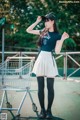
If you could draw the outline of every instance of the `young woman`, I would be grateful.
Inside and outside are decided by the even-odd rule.
[[[40,48],[40,51],[36,61],[35,62],[32,72],[33,73],[35,73],[37,77],[38,87],[38,96],[40,104],[41,109],[40,116],[41,120],[42,118],[46,118],[48,119],[52,118],[52,114],[51,109],[54,98],[54,79],[57,74],[58,76],[58,71],[55,59],[53,58],[51,53],[54,48],[55,50],[55,52],[58,53],[60,52],[62,45],[63,41],[70,36],[65,32],[61,35],[59,33],[57,29],[56,24],[55,15],[54,17],[53,13],[50,13],[45,16],[38,16],[36,22],[34,23],[26,29],[27,32],[33,34],[39,35],[40,36],[40,40],[39,40],[38,44]],[[47,110],[45,110],[44,97],[44,77],[46,77],[47,83],[48,97],[48,101]],[[44,20],[45,26],[46,27],[42,30],[34,30],[34,27],[40,22],[42,21],[40,20]]]

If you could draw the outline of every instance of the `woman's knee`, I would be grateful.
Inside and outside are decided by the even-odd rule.
[[[47,87],[48,91],[52,92],[54,89],[54,78],[47,78]]]

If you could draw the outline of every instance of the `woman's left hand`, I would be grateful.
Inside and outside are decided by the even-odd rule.
[[[69,38],[69,37],[68,33],[64,32],[62,35],[61,39],[65,40],[65,39]]]

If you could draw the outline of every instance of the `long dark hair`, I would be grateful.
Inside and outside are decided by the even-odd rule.
[[[47,34],[49,30],[49,29],[44,28],[40,33],[39,40],[38,38],[37,45],[40,47],[42,43],[42,40],[43,36]],[[55,20],[54,21],[54,25],[53,23],[54,31],[55,32],[59,33],[58,32],[58,30]]]

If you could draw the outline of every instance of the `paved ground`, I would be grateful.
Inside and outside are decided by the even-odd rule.
[[[52,120],[80,120],[80,82],[76,79],[80,80],[80,78],[76,78],[72,80],[70,78],[70,81],[66,81],[61,79],[62,78],[55,78],[55,82],[54,86],[55,92],[55,96],[52,108],[52,112],[55,118]],[[27,119],[31,120],[35,120],[37,119],[36,115],[33,111],[32,109],[32,105],[29,95],[27,94],[26,98],[23,105],[20,113],[21,117],[20,120],[27,120]],[[8,95],[9,101],[12,105],[14,107],[18,107],[20,103],[23,96],[24,92],[18,91],[8,91]],[[31,91],[31,94],[35,103],[36,103],[38,110],[39,112],[40,110],[40,108],[37,96],[37,87],[37,82],[35,77],[31,78],[31,84],[28,84],[31,86],[31,90],[36,90],[36,91]],[[9,83],[8,81],[6,82],[11,84],[9,85],[18,86],[25,86],[25,84],[27,83],[25,82],[23,82],[21,83],[22,80],[18,80],[20,81],[17,80],[19,79],[14,77],[14,79],[8,78],[10,79]],[[45,107],[47,107],[47,94],[46,83],[46,79],[45,81]],[[2,111],[3,113],[7,113],[8,115],[8,120],[12,120],[12,116],[8,110],[8,112],[6,111]],[[2,90],[0,90],[0,101],[1,103],[2,94]],[[73,80],[76,80],[76,82],[73,82]],[[7,100],[4,100],[4,104],[6,101]],[[16,112],[12,112],[15,114],[16,114]],[[8,79],[7,77],[6,80]],[[4,106],[5,108],[5,103]],[[0,80],[1,81],[1,77]],[[25,83],[24,85],[23,83],[24,83]],[[0,84],[1,86],[1,83]]]

